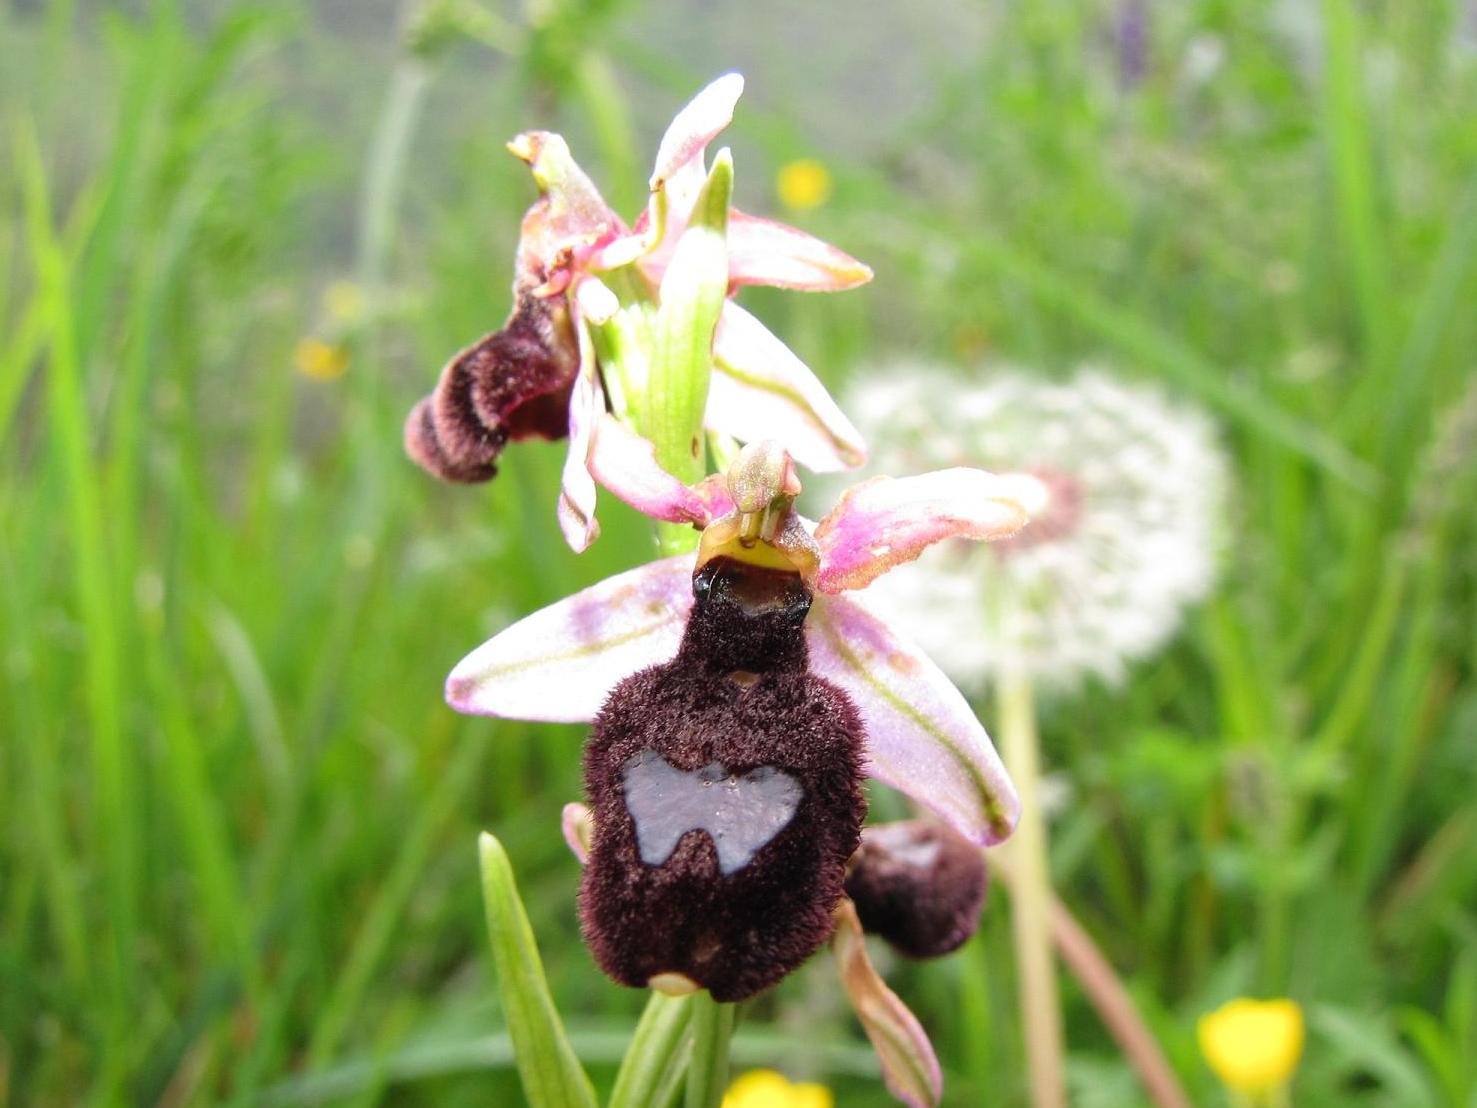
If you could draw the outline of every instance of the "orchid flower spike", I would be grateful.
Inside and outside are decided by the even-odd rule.
[[[777,982],[828,937],[865,811],[861,788],[864,773],[906,792],[975,845],[999,842],[1018,818],[1018,800],[992,745],[963,696],[926,656],[847,593],[943,540],[1006,538],[1027,521],[1015,480],[958,468],[903,479],[875,478],[849,489],[813,530],[792,508],[800,487],[790,455],[771,442],[745,446],[728,472],[725,488],[672,491],[703,529],[697,553],[673,556],[616,576],[521,620],[469,655],[447,679],[448,701],[460,711],[521,719],[595,723],[584,763],[595,828],[581,899],[586,935],[603,969],[626,985],[684,982],[721,1000],[743,999]]]
[[[477,341],[448,361],[432,394],[415,406],[405,425],[405,449],[418,464],[439,478],[462,482],[488,481],[507,442],[529,437],[570,440],[558,512],[566,540],[579,552],[599,535],[595,515],[596,483],[620,468],[621,449],[631,450],[650,357],[651,315],[667,300],[689,293],[677,272],[665,281],[685,232],[700,230],[696,212],[711,179],[705,157],[708,144],[730,124],[744,81],[737,73],[713,81],[676,115],[661,142],[650,181],[650,202],[630,229],[608,206],[558,134],[535,131],[517,136],[508,149],[529,165],[541,194],[523,220],[515,264],[512,311],[501,329]],[[709,431],[741,442],[776,437],[803,466],[822,473],[862,465],[866,450],[858,433],[807,366],[751,314],[725,298],[711,339],[712,371],[707,390],[705,423]],[[794,228],[728,209],[724,225],[728,294],[749,283],[801,290],[839,290],[869,281],[870,269],[838,250]]]

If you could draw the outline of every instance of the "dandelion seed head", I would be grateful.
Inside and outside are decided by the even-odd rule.
[[[1185,607],[1204,596],[1213,582],[1227,470],[1213,425],[1204,414],[1151,386],[1122,381],[1097,368],[1084,369],[1068,382],[1050,382],[1015,370],[998,371],[981,383],[966,383],[938,368],[899,366],[855,390],[850,408],[872,444],[875,471],[898,473],[955,465],[977,466],[1002,474],[1020,474],[1035,498],[1032,522],[1015,537],[991,544],[946,544],[926,554],[912,572],[887,575],[868,594],[869,605],[904,628],[963,686],[978,688],[1006,662],[1045,687],[1072,687],[1091,675],[1113,684],[1125,679],[1128,663],[1160,648],[1176,630]]]

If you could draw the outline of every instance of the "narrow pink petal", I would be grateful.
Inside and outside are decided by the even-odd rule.
[[[572,802],[565,805],[562,811],[561,828],[565,841],[581,865],[587,864],[593,834],[593,815],[588,806],[577,802]]]
[[[568,449],[562,473],[561,489],[556,512],[563,535],[576,554],[585,551],[600,534],[595,514],[597,496],[595,482],[589,471],[589,456],[597,420],[603,412],[603,398],[595,370],[595,356],[583,322],[576,321],[576,328],[580,338],[581,368],[574,382],[569,402]]]
[[[837,924],[830,942],[844,989],[878,1055],[887,1087],[895,1097],[914,1108],[930,1108],[940,1102],[943,1089],[942,1071],[930,1042],[920,1022],[878,974],[867,955],[862,928],[852,903],[844,897],[835,912]]]
[[[731,301],[723,306],[714,338],[714,365],[705,417],[708,428],[745,442],[771,438],[780,442],[801,465],[815,472],[837,472],[866,462],[865,442],[811,370],[755,317]]]
[[[736,286],[755,284],[807,291],[835,291],[853,288],[870,281],[873,275],[869,267],[828,243],[788,225],[743,213],[735,209],[730,212],[729,236],[730,284]]]
[[[591,252],[585,263],[591,271],[602,272],[630,264],[645,255],[653,247],[653,235],[645,232],[638,223],[637,231],[617,237]]]
[[[833,510],[822,519],[815,533],[821,552],[821,569],[815,584],[825,593],[862,588],[890,569],[917,558],[928,546],[947,539],[960,538],[980,541],[1007,537],[1021,528],[1028,520],[1019,482],[974,469],[954,468],[903,478],[876,477],[847,489]]]
[[[1009,837],[1019,816],[1019,800],[1006,772],[982,725],[959,690],[917,646],[896,632],[852,598],[816,595],[805,625],[812,671],[846,690],[859,711],[867,730],[868,773],[932,810],[972,842],[989,845]]]
[[[744,89],[744,79],[739,73],[730,73],[717,78],[703,89],[677,113],[660,143],[650,183],[653,192],[668,183],[674,173],[699,161],[707,145],[731,123],[736,105]],[[698,164],[698,185],[702,179],[702,166]]]
[[[716,473],[708,476],[692,487],[692,492],[704,502],[710,519],[716,519],[733,511],[735,507],[726,476],[722,473]]]
[[[646,667],[670,660],[676,653],[692,603],[691,583],[694,555],[684,554],[653,562],[602,581],[518,621],[472,652],[453,669],[446,682],[446,699],[454,709],[467,713],[546,722],[590,722],[613,687],[622,679]]]
[[[703,528],[712,518],[708,502],[702,495],[662,468],[655,460],[655,446],[610,414],[604,412],[599,418],[589,459],[589,470],[595,480],[623,501],[649,517],[673,523],[690,523]]]

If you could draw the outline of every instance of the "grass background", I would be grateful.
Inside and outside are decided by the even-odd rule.
[[[1094,357],[1201,399],[1222,418],[1239,477],[1223,584],[1174,645],[1120,690],[1096,689],[1046,711],[1047,756],[1073,789],[1054,827],[1053,869],[1063,894],[1121,970],[1198,1104],[1221,1097],[1194,1048],[1195,1016],[1237,992],[1297,997],[1311,1021],[1297,1104],[1477,1105],[1477,610],[1477,14],[1450,0],[935,3],[871,16],[845,6],[572,0],[482,11],[461,33],[421,22],[413,53],[390,3],[7,4],[0,13],[0,1104],[493,1104],[519,1101],[482,936],[473,836],[492,828],[514,858],[556,995],[598,1082],[608,1082],[641,998],[600,978],[577,938],[574,864],[557,833],[558,807],[578,793],[579,730],[460,719],[440,703],[442,676],[471,645],[515,616],[650,555],[646,528],[607,504],[602,542],[575,559],[552,523],[560,447],[520,444],[490,487],[439,488],[401,458],[399,423],[447,355],[503,318],[517,221],[533,189],[500,144],[525,127],[562,129],[613,202],[632,212],[656,138],[673,110],[717,71],[743,68],[750,86],[732,133],[743,207],[773,213],[772,174],[789,157],[820,156],[837,180],[833,200],[801,222],[877,268],[869,288],[836,298],[745,293],[745,300],[832,382],[889,359],[945,360],[978,377],[999,357],[1057,372]],[[936,965],[887,967],[938,1043],[952,1105],[1021,1103],[1022,1073],[1003,897],[965,951]],[[738,1057],[831,1083],[843,1105],[885,1104],[870,1054],[820,959],[747,1014]],[[1075,1103],[1133,1105],[1141,1096],[1084,1000],[1065,986]],[[307,333],[343,338],[352,362],[343,378],[314,382],[293,371],[293,345]],[[358,281],[374,310],[350,335],[329,334],[322,294],[338,278]]]

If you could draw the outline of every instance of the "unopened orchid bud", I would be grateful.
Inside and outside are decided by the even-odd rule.
[[[826,941],[865,810],[861,789],[863,727],[853,703],[839,688],[809,672],[803,625],[812,597],[797,572],[719,556],[702,565],[693,579],[694,605],[677,656],[620,682],[597,717],[585,760],[587,788],[594,815],[594,836],[580,894],[585,935],[602,969],[623,984],[671,989],[690,981],[722,1002],[744,999],[779,981]]]
[[[987,873],[980,850],[945,825],[930,821],[917,820],[870,826],[863,831],[862,844],[846,882],[846,893],[853,900],[864,930],[880,936],[901,953],[914,958],[930,958],[947,954],[962,945],[976,931],[987,886]]]

